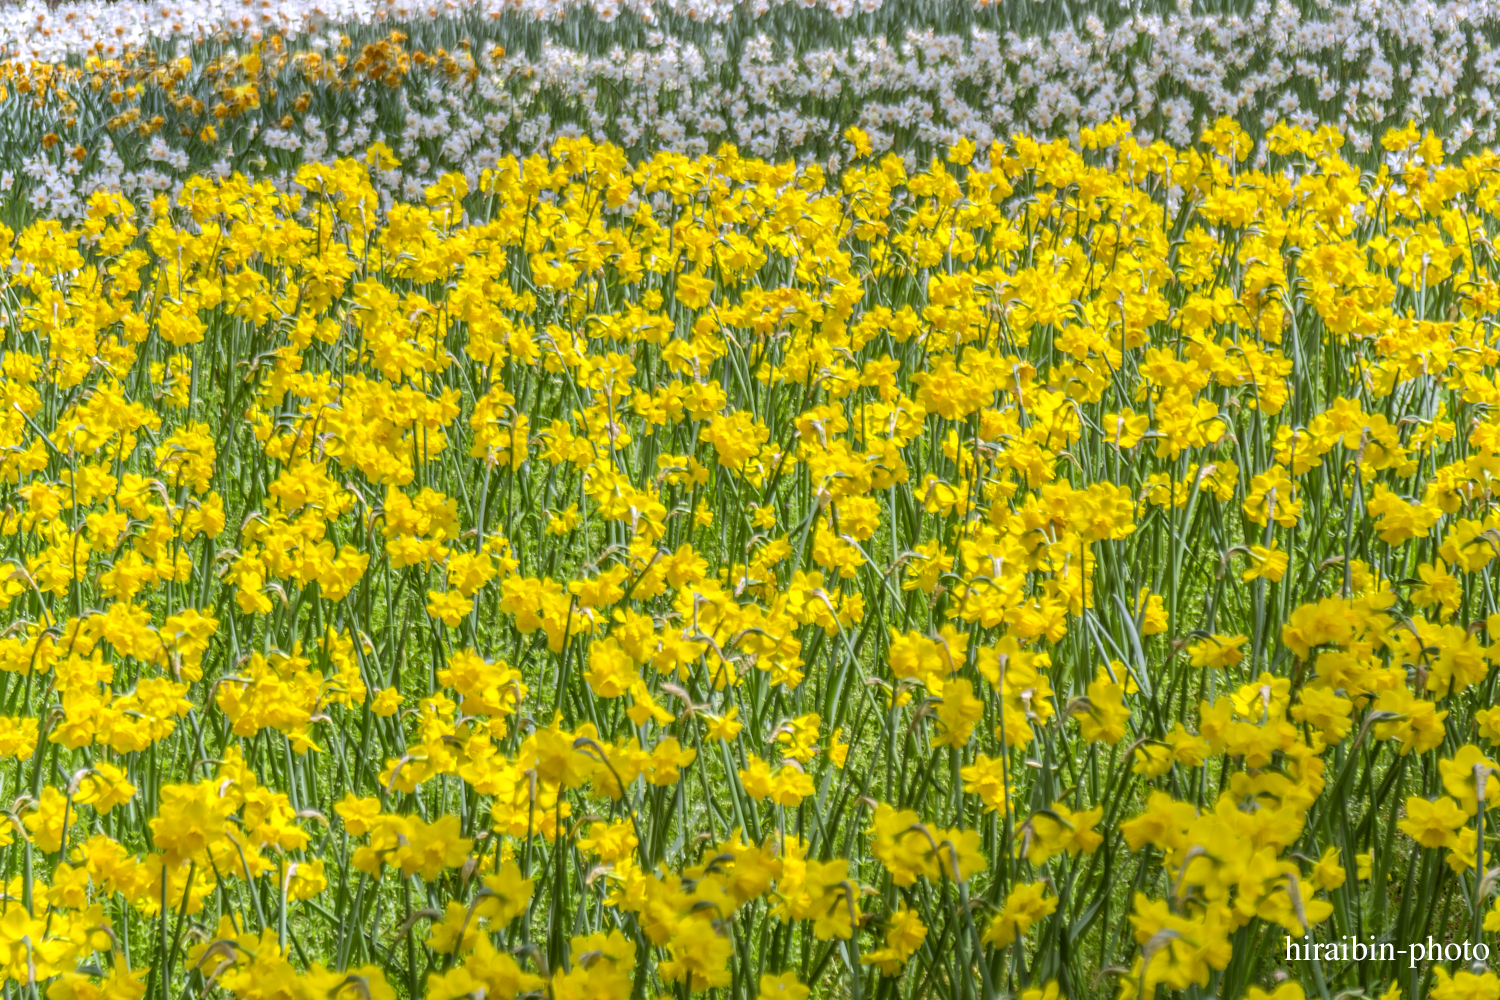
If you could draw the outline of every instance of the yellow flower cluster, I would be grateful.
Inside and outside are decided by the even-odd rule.
[[[0,973],[57,1000],[128,1000],[223,991],[246,1000],[721,997],[1194,995],[1301,1000],[1307,990],[1390,990],[1397,963],[1277,970],[1281,938],[1418,940],[1455,922],[1496,932],[1487,814],[1499,801],[1495,556],[1500,552],[1500,350],[1492,346],[1500,155],[1446,165],[1438,140],[1407,129],[1385,137],[1396,167],[1364,175],[1344,160],[1334,131],[1271,130],[1272,171],[1247,169],[1248,137],[1224,120],[1191,149],[1141,144],[1117,121],[1068,142],[961,145],[916,172],[896,157],[860,157],[841,175],[738,155],[628,157],[583,139],[430,186],[422,203],[389,202],[371,181],[392,150],[301,168],[288,192],[244,177],[196,178],[140,213],[121,195],[94,194],[85,221],[0,231],[5,340],[0,365],[0,607],[0,777],[15,804],[1,832]],[[1497,995],[1495,975],[1465,968],[1402,983],[1444,1000]]]

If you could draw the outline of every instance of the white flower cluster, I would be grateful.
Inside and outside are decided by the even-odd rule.
[[[79,0],[59,6],[38,0],[0,6],[0,55],[13,59],[54,63],[102,49],[107,56],[154,43],[189,44],[227,37],[255,42],[276,33],[289,38],[315,33],[330,25],[345,27],[415,23],[471,14],[489,20],[511,13],[545,22],[558,22],[577,9],[590,9],[601,21],[610,22],[626,11],[653,25],[665,15],[697,23],[723,23],[740,7],[759,15],[790,1],[806,8],[820,7],[839,17],[880,9],[881,0],[756,0],[742,5],[731,0],[430,0],[147,0]]]
[[[1500,32],[1500,3],[1409,3],[1402,0],[1365,0],[1327,7],[1320,18],[1305,17],[1287,0],[1257,0],[1252,16],[1145,15],[1129,17],[1110,30],[1092,16],[1083,27],[1033,36],[975,28],[963,35],[913,30],[895,44],[879,34],[803,51],[760,33],[731,53],[720,37],[701,44],[664,37],[645,50],[592,53],[561,42],[550,43],[536,61],[514,53],[498,62],[500,80],[530,79],[578,101],[577,124],[593,137],[697,144],[728,136],[759,155],[808,152],[809,140],[827,140],[831,108],[848,111],[881,148],[938,147],[966,137],[982,145],[1013,132],[1068,132],[1118,116],[1133,120],[1143,134],[1186,144],[1211,119],[1228,114],[1257,131],[1283,119],[1310,129],[1326,123],[1345,131],[1358,151],[1370,150],[1376,127],[1411,118],[1423,123],[1442,122],[1451,149],[1474,139],[1487,144],[1496,138],[1496,95],[1500,93],[1500,53],[1484,41]],[[722,86],[718,67],[737,57],[737,84]],[[599,96],[607,88],[613,119],[601,115]]]
[[[127,170],[112,142],[106,139],[91,170],[85,171],[78,161],[70,157],[54,157],[41,150],[25,156],[19,161],[19,172],[7,168],[0,176],[0,200],[18,194],[18,182],[25,181],[24,200],[30,211],[40,216],[67,220],[82,217],[88,197],[98,191],[121,192],[142,202],[161,192],[176,192],[188,170],[187,157],[179,150],[173,150],[160,141],[153,141],[147,153],[147,162],[138,170]]]
[[[179,49],[208,36],[254,39],[275,30],[294,48],[336,51],[354,35],[353,49],[400,24],[413,31],[413,43],[443,39],[468,72],[415,74],[394,90],[376,85],[330,90],[323,117],[266,105],[234,126],[255,145],[232,157],[217,149],[190,161],[193,130],[169,128],[143,139],[132,129],[84,141],[93,154],[82,168],[60,148],[0,162],[12,183],[0,186],[0,202],[20,197],[45,215],[76,216],[89,192],[102,188],[143,196],[169,189],[193,171],[247,170],[288,183],[298,165],[361,152],[374,142],[386,142],[404,163],[384,183],[391,196],[412,196],[450,170],[476,178],[502,154],[529,154],[561,137],[585,135],[642,153],[665,147],[696,155],[731,141],[749,154],[841,166],[844,128],[862,126],[878,151],[895,150],[912,164],[964,138],[983,146],[1014,133],[1065,135],[1120,115],[1143,136],[1186,145],[1211,119],[1232,115],[1256,135],[1277,121],[1339,127],[1357,152],[1371,152],[1382,130],[1412,119],[1437,129],[1452,151],[1495,142],[1500,53],[1485,40],[1500,33],[1500,0],[1350,0],[1303,13],[1288,0],[1257,0],[1246,16],[1117,12],[1111,27],[1092,14],[1079,26],[1032,34],[994,28],[998,14],[960,0],[971,26],[962,32],[916,27],[887,32],[935,9],[911,0],[794,0],[771,32],[754,18],[772,10],[769,0],[739,7],[722,0],[450,0],[438,7],[399,0],[199,0],[184,4],[85,1],[53,12],[34,4],[0,9],[0,40],[54,59],[108,36],[120,43],[175,39]],[[540,45],[515,44],[516,16],[540,22]],[[616,25],[553,24],[585,6]],[[853,12],[878,9],[873,18],[838,20]],[[4,145],[35,150],[14,136]]]

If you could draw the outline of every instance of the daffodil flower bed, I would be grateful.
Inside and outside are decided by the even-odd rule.
[[[1140,142],[1118,121],[1065,141],[960,142],[914,171],[852,127],[842,173],[739,154],[630,156],[584,138],[439,180],[410,202],[375,186],[400,160],[388,146],[297,170],[295,192],[242,176],[195,177],[143,208],[101,191],[74,225],[46,219],[0,233],[6,275],[0,367],[4,634],[0,639],[0,958],[7,997],[94,1000],[228,996],[259,1000],[1022,997],[1494,997],[1500,979],[1460,963],[1280,962],[1283,941],[1474,939],[1500,929],[1490,851],[1500,788],[1494,475],[1500,470],[1494,247],[1500,156],[1446,161],[1441,137],[1411,126],[1382,136],[1393,167],[1355,169],[1336,130],[1270,129],[1265,172],[1246,162],[1255,140],[1225,119],[1187,148]]]
[[[1257,2],[1236,13],[1195,11],[1159,0],[1085,5],[1075,15],[1067,3],[890,0],[769,2],[598,0],[453,0],[425,5],[398,0],[82,0],[55,5],[30,0],[0,11],[0,219],[16,229],[37,216],[77,223],[97,190],[123,193],[139,207],[199,175],[264,177],[292,192],[299,167],[360,155],[376,141],[390,146],[400,164],[371,177],[382,194],[414,202],[445,173],[463,173],[471,189],[500,156],[545,154],[556,139],[582,137],[623,147],[634,162],[666,149],[697,157],[731,143],[747,155],[840,173],[852,157],[843,130],[858,126],[876,151],[902,155],[908,173],[963,139],[982,149],[1018,130],[1038,138],[1069,137],[1119,116],[1132,120],[1138,139],[1185,146],[1221,115],[1236,117],[1256,142],[1248,163],[1267,169],[1266,131],[1280,119],[1310,130],[1326,125],[1345,133],[1350,161],[1374,168],[1383,132],[1413,119],[1436,131],[1450,157],[1495,144],[1500,83],[1500,2],[1430,4],[1391,0],[1309,4]]]

